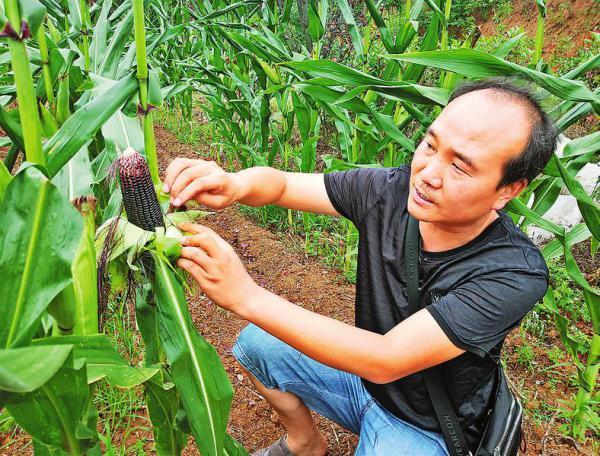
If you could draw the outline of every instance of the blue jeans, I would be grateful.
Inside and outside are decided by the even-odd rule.
[[[249,324],[240,334],[233,348],[233,353],[239,363],[254,375],[264,386],[290,392],[300,398],[308,408],[336,422],[345,428],[359,435],[359,440],[355,455],[364,456],[447,456],[448,452],[441,434],[425,430],[399,419],[380,405],[369,393],[358,376],[329,367],[312,359],[253,324]]]

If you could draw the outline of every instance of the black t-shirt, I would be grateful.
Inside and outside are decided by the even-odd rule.
[[[540,251],[515,225],[505,212],[499,211],[498,216],[479,236],[462,246],[445,252],[421,252],[419,263],[420,287],[422,302],[451,341],[466,353],[440,365],[442,377],[469,444],[474,447],[478,443],[495,383],[495,359],[499,359],[500,349],[506,336],[545,293],[548,286],[548,270]],[[324,175],[327,193],[336,210],[354,223],[359,232],[355,322],[357,327],[381,334],[386,333],[409,316],[404,261],[404,240],[408,217],[407,202],[409,191],[410,166],[404,165],[398,168],[363,168]],[[421,374],[416,373],[382,386],[363,379],[366,388],[377,401],[396,416],[427,430],[441,432]]]

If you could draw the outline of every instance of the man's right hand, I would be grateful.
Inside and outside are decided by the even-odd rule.
[[[222,209],[236,202],[240,196],[240,185],[234,175],[226,172],[214,162],[198,159],[176,158],[167,168],[163,187],[163,191],[170,194],[172,205],[178,207],[190,200],[193,200],[214,209]]]

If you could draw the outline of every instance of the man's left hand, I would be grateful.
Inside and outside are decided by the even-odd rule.
[[[246,304],[254,294],[258,292],[260,288],[249,275],[232,247],[210,228],[197,224],[185,223],[178,226],[182,231],[194,233],[193,235],[184,237],[181,242],[182,246],[182,253],[176,264],[191,274],[206,295],[217,305],[243,317]]]

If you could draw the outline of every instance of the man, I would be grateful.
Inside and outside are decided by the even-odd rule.
[[[540,252],[501,209],[522,191],[548,162],[556,145],[556,134],[551,121],[528,91],[497,78],[460,86],[419,144],[410,167],[361,169],[325,175],[287,173],[268,168],[254,168],[228,174],[211,162],[177,159],[168,168],[164,186],[176,206],[192,199],[219,210],[235,202],[255,206],[273,204],[292,209],[348,217],[357,227],[360,235],[357,272],[356,327],[307,311],[259,287],[248,275],[232,248],[208,228],[188,223],[181,228],[195,234],[186,238],[178,265],[193,275],[209,299],[251,322],[240,334],[233,352],[257,388],[278,413],[288,435],[255,454],[270,456],[293,455],[324,455],[328,444],[315,427],[309,408],[360,434],[356,455],[447,455],[447,450],[420,372],[437,364],[470,446],[474,449],[480,439],[495,383],[495,364],[505,337],[545,293],[548,283],[548,271]],[[422,240],[419,270],[423,309],[409,316],[404,265],[404,239],[409,212],[418,220]]]

